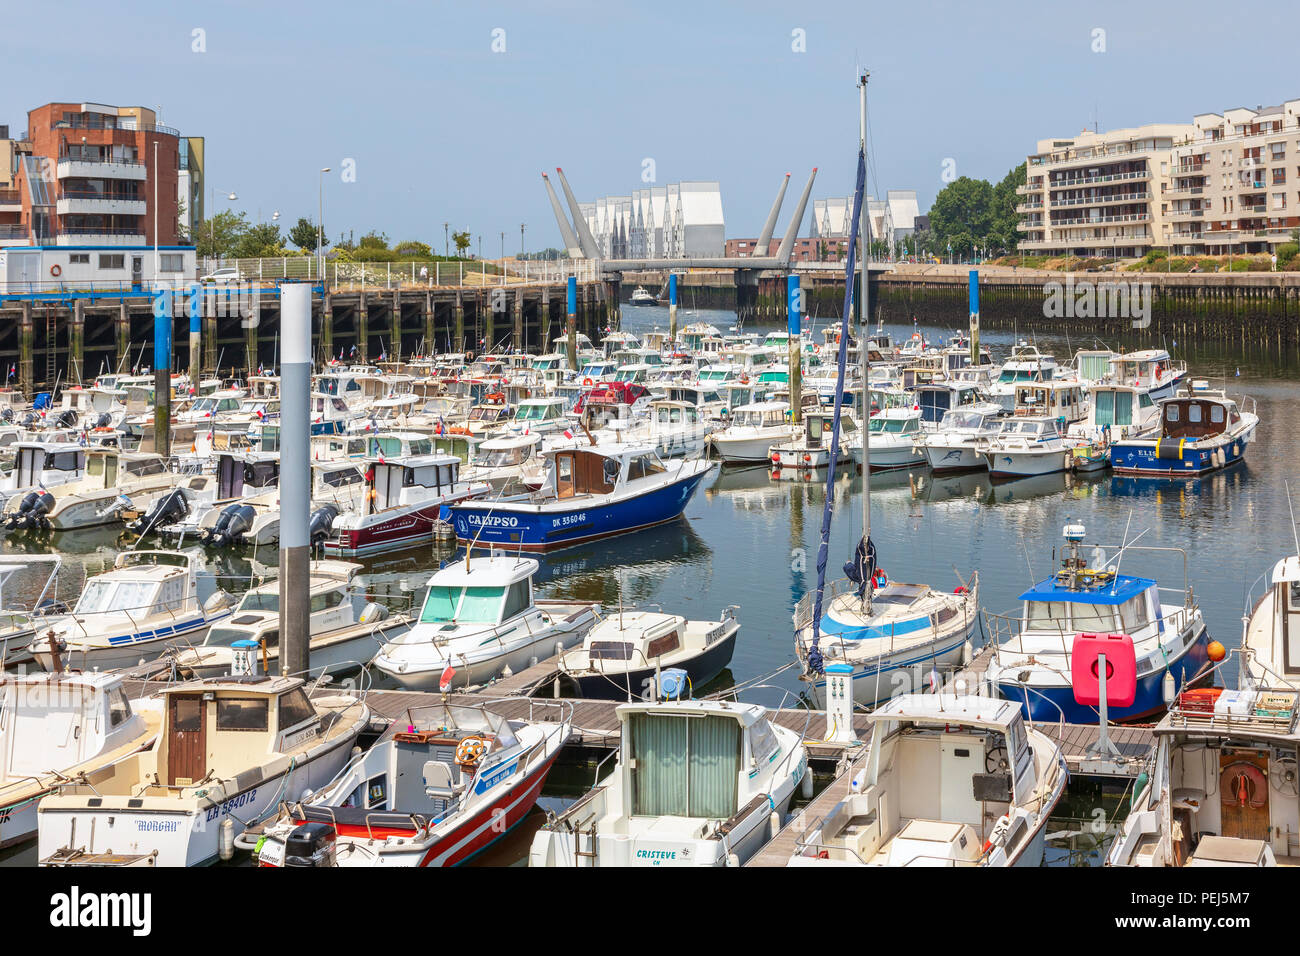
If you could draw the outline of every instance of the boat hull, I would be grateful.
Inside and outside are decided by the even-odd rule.
[[[336,557],[360,556],[433,542],[434,523],[439,519],[441,509],[465,498],[468,494],[455,498],[440,498],[416,507],[393,509],[393,514],[386,516],[369,516],[354,527],[346,526],[336,529],[336,534],[324,542],[324,551],[327,556]]]
[[[986,458],[972,446],[936,446],[926,445],[926,459],[933,472],[937,474],[951,472],[985,470],[988,466]]]
[[[617,674],[584,672],[564,675],[576,688],[577,696],[584,699],[616,700],[620,701],[645,697],[649,681],[655,676],[655,668],[642,668]],[[700,654],[688,660],[665,665],[686,670],[693,689],[702,687],[718,675],[730,663],[739,631],[737,626],[727,638],[720,640]]]
[[[464,502],[450,508],[457,541],[485,546],[497,545],[511,550],[549,551],[658,525],[679,517],[702,480],[713,469],[705,469],[668,483],[652,491],[628,498],[591,505],[513,509],[496,502]]]
[[[965,643],[977,623],[972,620],[972,627],[926,645],[920,645],[865,661],[851,661],[836,657],[834,663],[848,663],[853,667],[852,682],[854,703],[872,707],[899,694],[924,692],[929,689],[931,670],[951,669],[961,663]],[[815,707],[822,708],[827,704],[826,681],[823,677],[811,683],[811,694]]]
[[[1030,686],[1029,691],[1019,682],[999,680],[995,684],[998,695],[1005,699],[1019,702],[1027,718],[1033,721],[1047,723],[1096,724],[1100,721],[1096,708],[1075,702],[1072,686]],[[1124,708],[1108,707],[1108,722],[1128,722],[1147,719],[1166,710],[1163,694],[1163,680],[1166,669],[1160,668],[1139,678],[1133,705]],[[1200,632],[1180,658],[1170,662],[1169,670],[1173,673],[1176,685],[1180,689],[1187,686],[1208,663],[1208,632],[1201,623]]]
[[[984,453],[991,477],[1010,478],[1028,477],[1052,474],[1068,470],[1069,452],[1064,450],[1045,452],[1003,451]]]
[[[1157,477],[1197,476],[1221,469],[1243,460],[1249,440],[1245,433],[1226,440],[1209,442],[1203,440],[1189,444],[1181,444],[1177,449],[1157,447],[1158,443],[1153,440],[1120,441],[1112,446],[1110,460],[1115,474]]]
[[[575,627],[570,629],[550,628],[537,633],[535,638],[503,654],[467,662],[462,656],[457,656],[453,662],[455,670],[449,689],[483,685],[502,677],[507,667],[512,673],[516,673],[553,654],[557,643],[567,649],[580,642],[595,619],[591,617],[587,627]],[[403,670],[378,654],[373,661],[375,667],[399,685],[402,690],[433,692],[440,691],[441,677],[449,662],[444,660]]]

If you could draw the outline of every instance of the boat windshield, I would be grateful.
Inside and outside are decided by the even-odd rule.
[[[977,429],[983,426],[983,413],[959,410],[952,410],[945,414],[941,423],[941,429]]]
[[[1101,389],[1094,392],[1095,412],[1095,423],[1098,427],[1105,426],[1125,426],[1133,424],[1132,392]]]
[[[430,587],[420,618],[421,623],[495,624],[499,620],[504,590],[500,587],[468,587],[435,585]]]
[[[541,403],[537,404],[528,404],[520,406],[516,412],[515,421],[540,421],[549,417],[547,413],[551,407],[549,404]]]
[[[916,419],[885,418],[877,416],[870,419],[869,427],[872,433],[903,433],[917,430]]]
[[[97,580],[93,579],[87,582],[74,610],[75,615],[85,614],[148,609],[153,606],[153,598],[159,584],[153,581]]]
[[[1037,370],[1025,369],[1004,369],[1000,375],[998,381],[1004,384],[1039,380],[1039,373]]]
[[[521,464],[524,459],[524,448],[520,447],[485,451],[481,451],[474,456],[473,464],[482,467],[500,467]]]
[[[260,611],[279,612],[279,596],[278,591],[252,591],[245,594],[238,607],[238,611]]]

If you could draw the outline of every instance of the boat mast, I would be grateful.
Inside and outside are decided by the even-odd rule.
[[[862,301],[859,340],[863,413],[862,427],[863,455],[863,514],[862,529],[864,548],[869,549],[871,525],[870,452],[870,420],[871,414],[869,380],[869,351],[867,345],[867,335],[870,319],[869,276],[870,223],[869,205],[866,201],[866,179],[864,174],[863,201],[861,205],[859,234],[861,271],[860,290]],[[870,72],[864,69],[859,77],[860,148],[865,162],[866,152],[866,87]],[[867,582],[863,592],[863,609],[867,614],[871,614],[874,572]]]

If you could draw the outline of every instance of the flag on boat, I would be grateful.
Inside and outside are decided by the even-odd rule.
[[[936,667],[933,666],[929,674],[929,687],[931,693],[938,693],[940,686],[940,677]]]
[[[436,425],[435,434],[440,436],[445,433],[445,428],[442,417],[440,415],[438,419]]]
[[[443,671],[440,677],[440,691],[444,693],[449,690],[456,671],[449,663]]]
[[[574,436],[571,430],[566,428],[563,433],[564,437],[567,439],[572,440]]]

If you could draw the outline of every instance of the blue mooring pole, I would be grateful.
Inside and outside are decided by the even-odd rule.
[[[155,296],[154,303],[155,326],[154,331],[154,372],[155,386],[154,409],[154,451],[165,458],[170,456],[170,413],[172,314],[172,296],[165,294]]]
[[[979,275],[977,269],[970,269],[969,274],[969,325],[970,331],[971,365],[979,365]]]
[[[669,278],[669,346],[676,346],[678,327],[677,320],[678,300],[677,277],[676,273],[670,273]]]
[[[577,339],[576,320],[577,298],[577,281],[576,276],[569,276],[567,286],[567,326],[566,330],[567,340],[568,361],[571,369],[577,371]]]
[[[788,374],[792,415],[792,422],[799,425],[802,421],[801,380],[801,327],[802,299],[799,276],[791,273],[787,278],[788,345]]]

